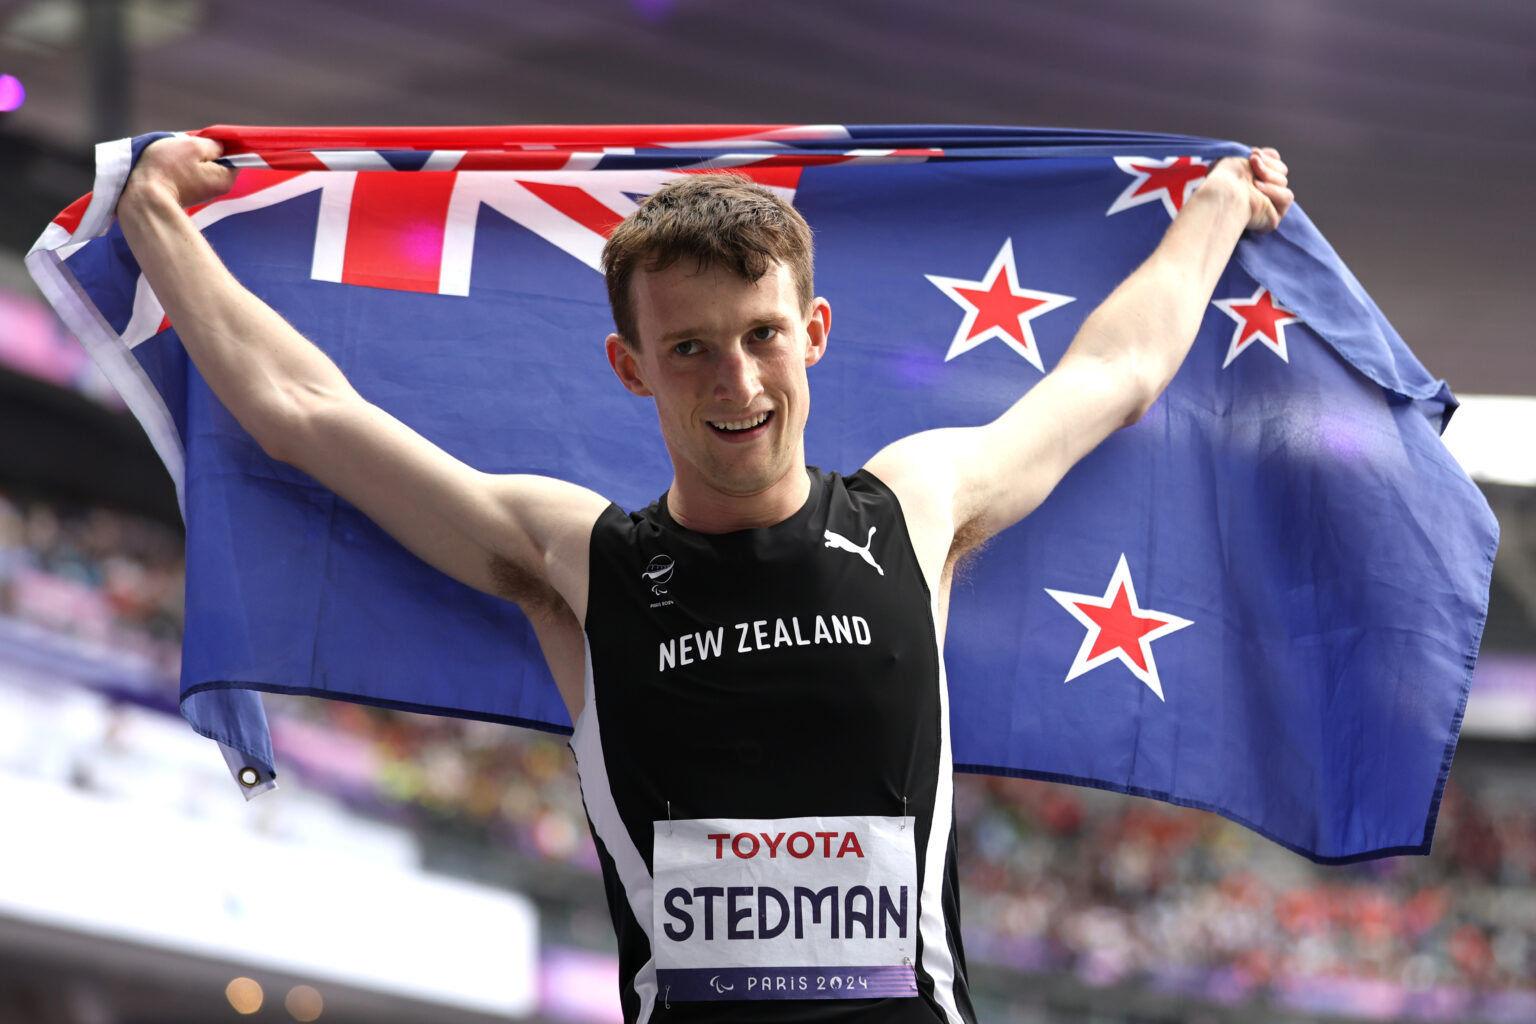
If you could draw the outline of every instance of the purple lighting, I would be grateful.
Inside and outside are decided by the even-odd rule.
[[[20,107],[25,101],[25,89],[20,80],[10,74],[0,74],[0,111],[11,111]]]
[[[632,4],[640,15],[647,21],[660,21],[668,15],[673,4],[673,0],[632,0]]]

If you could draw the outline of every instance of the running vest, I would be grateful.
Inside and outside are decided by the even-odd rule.
[[[587,615],[585,705],[571,741],[619,944],[622,1004],[626,1021],[972,1022],[959,935],[947,698],[932,604],[894,493],[865,471],[846,478],[809,468],[811,494],[797,514],[774,526],[719,535],[698,534],[673,522],[664,499],[631,515],[610,504],[593,528]]]

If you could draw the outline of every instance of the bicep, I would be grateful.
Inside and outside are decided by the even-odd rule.
[[[550,586],[567,602],[585,603],[585,546],[592,525],[607,503],[593,492],[571,483],[537,475],[490,475],[467,465],[385,411],[361,399],[340,400],[310,414],[300,433],[292,462],[355,506],[414,554],[446,574],[477,589],[524,604]]]
[[[871,460],[870,468],[883,476],[905,482],[906,491],[923,491],[934,506],[927,514],[931,520],[947,519],[950,545],[958,555],[1023,519],[1046,498],[1070,468],[1112,432],[1133,418],[1139,389],[1126,368],[1087,358],[1063,362],[994,421],[980,426],[934,429],[897,441]]]

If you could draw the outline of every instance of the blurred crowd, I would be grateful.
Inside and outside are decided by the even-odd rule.
[[[1202,812],[1082,789],[1008,779],[974,778],[957,787],[957,816],[962,828],[962,861],[969,890],[967,931],[983,956],[1038,969],[1069,969],[1098,984],[1149,976],[1170,979],[1198,977],[1207,995],[1235,997],[1334,978],[1387,984],[1407,990],[1532,990],[1536,985],[1536,819],[1527,779],[1447,786],[1431,856],[1390,858],[1347,867],[1319,867],[1224,819]]]
[[[21,495],[0,493],[0,615],[66,636],[87,647],[130,652],[151,661],[173,680],[179,672],[183,608],[184,563],[182,538],[176,531],[146,520],[100,508],[73,507]]]
[[[1526,777],[1458,772],[1444,796],[1432,855],[1321,868],[1216,815],[1096,791],[1013,779],[958,777],[955,800],[966,901],[965,933],[971,958],[1032,971],[1071,972],[1093,985],[1139,981],[1233,1003],[1349,982],[1355,994],[1333,1008],[1369,1016],[1360,991],[1396,1006],[1404,993],[1504,993],[1524,998],[1536,990],[1536,803]],[[482,723],[419,716],[344,703],[287,698],[268,702],[274,746],[283,768],[369,814],[458,832],[468,839],[595,871],[597,863],[565,738]],[[91,643],[150,654],[164,670],[167,702],[174,700],[183,571],[178,533],[105,510],[77,510],[0,495],[0,614]]]

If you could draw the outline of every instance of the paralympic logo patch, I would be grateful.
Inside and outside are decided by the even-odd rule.
[[[672,577],[675,566],[674,560],[669,556],[662,553],[652,558],[642,573],[642,578],[650,582],[652,593],[658,596],[664,595],[668,592],[665,585]]]

